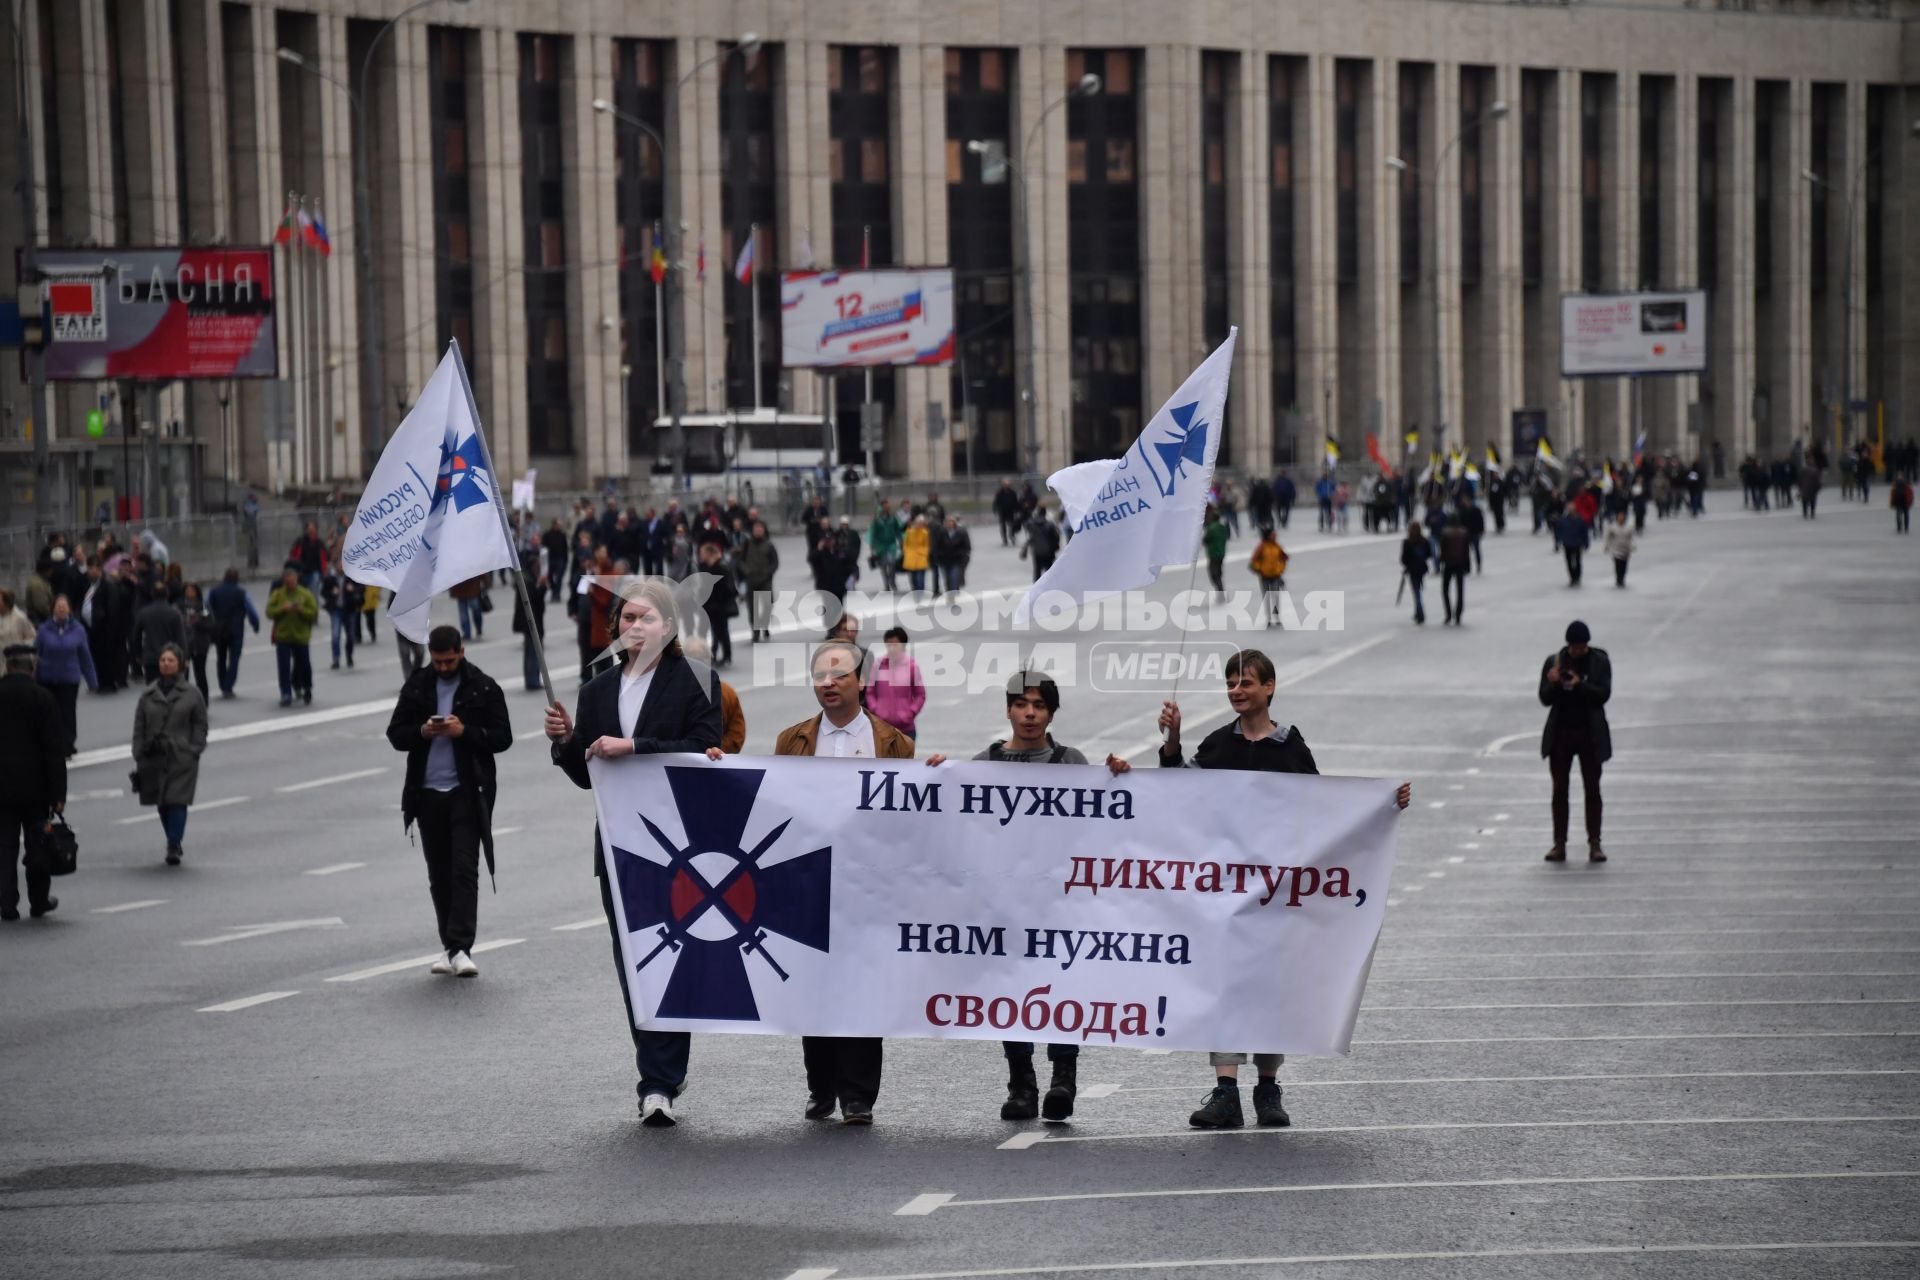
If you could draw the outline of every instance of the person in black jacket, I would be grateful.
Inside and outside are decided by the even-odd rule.
[[[5,675],[0,677],[0,862],[4,863],[0,883],[0,920],[11,921],[19,919],[19,887],[16,871],[23,843],[26,856],[26,887],[31,916],[39,918],[57,909],[58,899],[50,895],[51,878],[37,857],[51,814],[63,811],[66,794],[66,742],[52,694],[34,679],[35,651],[33,645],[11,645],[5,651]]]
[[[458,628],[442,625],[429,632],[430,664],[406,678],[386,733],[393,748],[409,754],[402,798],[403,829],[417,821],[444,955],[431,965],[430,973],[474,977],[479,972],[470,955],[477,929],[478,859],[484,853],[490,877],[495,869],[491,819],[497,792],[494,756],[512,747],[513,737],[505,697],[498,684],[466,659]]]
[[[1611,694],[1611,667],[1607,652],[1590,646],[1590,628],[1576,619],[1565,631],[1566,646],[1543,662],[1538,698],[1549,709],[1540,752],[1548,760],[1553,784],[1552,803],[1554,842],[1544,860],[1557,863],[1565,861],[1569,818],[1569,784],[1572,762],[1579,760],[1584,790],[1584,811],[1591,863],[1607,861],[1601,842],[1602,801],[1600,783],[1602,766],[1611,756],[1610,730],[1604,708]]]
[[[623,588],[614,625],[621,664],[594,677],[581,691],[574,717],[556,702],[548,707],[544,720],[553,762],[581,789],[591,789],[589,758],[613,759],[635,754],[703,752],[721,745],[723,721],[717,677],[705,687],[679,649],[673,598],[666,582],[645,578]],[[641,1030],[635,1026],[616,914],[612,901],[613,883],[605,868],[599,830],[595,828],[594,859],[627,1021],[635,1048],[641,1121],[649,1127],[667,1127],[677,1122],[671,1105],[685,1083],[690,1043],[689,1033]]]
[[[1276,670],[1270,659],[1259,650],[1243,649],[1229,659],[1224,669],[1228,700],[1237,717],[1204,738],[1191,761],[1184,761],[1180,743],[1181,713],[1177,701],[1165,701],[1158,724],[1168,735],[1159,752],[1160,766],[1315,774],[1318,766],[1297,727],[1281,728],[1269,712],[1276,685]],[[1235,1052],[1213,1052],[1209,1058],[1216,1071],[1216,1085],[1202,1106],[1188,1118],[1195,1128],[1238,1128],[1244,1124],[1238,1085],[1238,1068],[1248,1055]],[[1252,1054],[1259,1079],[1252,1094],[1258,1124],[1273,1127],[1290,1125],[1276,1076],[1284,1060],[1281,1054]],[[1402,783],[1395,798],[1398,808],[1406,809],[1411,799],[1411,783]]]
[[[1411,587],[1415,604],[1414,620],[1416,624],[1424,625],[1425,617],[1422,595],[1422,586],[1430,566],[1432,547],[1419,522],[1415,520],[1409,522],[1407,535],[1401,547],[1400,558],[1403,570],[1403,580]]]

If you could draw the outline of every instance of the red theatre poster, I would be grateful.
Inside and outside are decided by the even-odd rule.
[[[271,378],[277,376],[273,258],[270,246],[220,248],[41,250],[38,261],[49,279],[48,296],[53,321],[45,354],[47,377],[56,380],[129,379],[163,381],[186,379]]]

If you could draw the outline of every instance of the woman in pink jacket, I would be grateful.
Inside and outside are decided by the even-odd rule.
[[[909,634],[902,628],[897,626],[885,631],[884,638],[886,653],[874,663],[865,693],[867,709],[912,739],[916,736],[915,722],[918,714],[925,704],[927,695],[918,664],[905,653]]]

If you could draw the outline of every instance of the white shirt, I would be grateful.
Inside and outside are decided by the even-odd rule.
[[[874,758],[876,754],[871,720],[863,710],[846,727],[836,727],[823,713],[820,723],[820,735],[815,744],[814,755],[821,757],[848,758]]]
[[[619,728],[629,735],[634,732],[645,699],[655,673],[655,666],[637,672],[630,670],[622,673],[618,698]]]

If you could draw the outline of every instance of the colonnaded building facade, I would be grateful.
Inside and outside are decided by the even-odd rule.
[[[1222,460],[1234,469],[1317,462],[1326,433],[1351,457],[1440,418],[1452,443],[1504,440],[1515,409],[1540,408],[1557,451],[1627,452],[1635,392],[1625,380],[1561,377],[1558,298],[1568,292],[1694,287],[1709,291],[1711,358],[1706,374],[1642,380],[1639,411],[1654,448],[1772,454],[1833,425],[1843,395],[1868,402],[1853,427],[1908,436],[1920,407],[1920,10],[1914,0],[1266,0],[707,0],[440,0],[403,10],[403,0],[24,0],[6,5],[5,182],[18,181],[17,113],[25,104],[42,243],[58,246],[265,244],[295,198],[330,230],[331,255],[293,244],[276,253],[282,384],[175,383],[158,401],[166,494],[177,506],[240,484],[309,487],[356,479],[452,337],[465,349],[500,470],[540,469],[542,489],[641,475],[653,464],[661,392],[648,240],[670,181],[684,231],[676,250],[690,410],[754,404],[752,300],[731,269],[755,226],[763,403],[839,417],[843,451],[857,457],[861,379],[780,369],[778,265],[952,265],[961,363],[880,374],[885,474],[933,479],[1115,455],[1231,324],[1241,332]],[[78,426],[87,409],[144,412],[131,387],[60,384],[48,427],[64,475],[112,488],[117,425],[90,442]],[[383,386],[363,388],[353,184],[365,160]],[[0,370],[10,471],[25,451],[26,396],[13,360]],[[1016,289],[1025,227],[1031,227],[1032,330]],[[0,200],[0,251],[22,243],[20,204]],[[1030,450],[1023,404],[1029,342],[1037,397]]]

